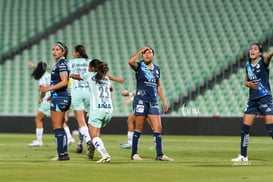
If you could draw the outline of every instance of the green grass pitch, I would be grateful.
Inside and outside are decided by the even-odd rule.
[[[111,163],[105,164],[98,164],[88,159],[86,153],[86,146],[82,155],[74,152],[76,148],[76,143],[69,147],[71,161],[52,161],[50,160],[56,153],[53,133],[44,135],[44,146],[37,148],[30,148],[27,144],[31,142],[35,136],[34,134],[0,134],[0,181],[6,182],[19,181],[33,181],[37,182],[50,181],[69,181],[118,182],[179,182],[184,181],[197,182],[233,182],[242,181],[253,182],[262,181],[264,182],[273,180],[273,140],[269,137],[250,137],[249,154],[250,162],[246,165],[235,165],[229,160],[237,156],[239,152],[240,137],[208,136],[177,136],[163,135],[163,139],[164,153],[175,160],[172,162],[159,162],[154,160],[155,156],[155,151],[153,148],[153,140],[151,135],[143,135],[140,142],[139,151],[140,156],[145,160],[141,161],[131,161],[130,158],[131,149],[121,149],[119,145],[126,141],[126,135],[106,135],[102,134],[102,138],[108,151],[112,158]],[[101,158],[96,151],[95,156],[95,160]],[[77,140],[77,135],[73,137]]]

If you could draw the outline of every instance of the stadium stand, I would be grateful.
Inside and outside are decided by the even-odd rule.
[[[82,8],[97,1],[76,1],[70,0],[52,1],[36,1],[32,0],[20,1],[13,0],[9,1],[0,1],[1,12],[10,12],[8,16],[1,16],[0,21],[6,25],[1,27],[3,34],[1,32],[1,54],[8,52],[12,53],[15,48],[32,39],[39,33],[44,33],[44,37],[26,49],[18,49],[14,57],[6,58],[0,66],[1,92],[0,115],[34,115],[38,106],[36,102],[38,95],[37,88],[34,80],[30,78],[31,71],[25,63],[29,60],[38,61],[43,59],[47,61],[49,65],[53,64],[50,51],[52,44],[58,40],[64,41],[71,51],[76,44],[84,44],[91,58],[98,58],[108,62],[112,75],[121,76],[126,78],[124,85],[113,83],[114,87],[113,99],[116,115],[127,115],[132,108],[123,104],[120,92],[126,89],[135,90],[134,73],[127,64],[128,59],[136,50],[145,45],[149,45],[155,49],[155,63],[161,67],[161,81],[166,96],[172,107],[169,114],[176,115],[183,115],[181,108],[200,108],[200,115],[240,115],[243,105],[247,98],[244,98],[240,95],[248,95],[243,92],[231,93],[227,90],[243,90],[241,81],[242,71],[235,69],[229,72],[219,80],[211,82],[217,75],[224,73],[227,68],[234,64],[242,66],[239,57],[247,50],[250,43],[254,41],[263,43],[266,38],[272,34],[273,21],[271,21],[273,4],[268,1],[244,0],[240,1],[210,0],[203,1],[197,0],[174,0],[170,1],[160,0],[109,0],[102,4],[97,4],[85,14],[73,19],[71,15],[80,14]],[[46,33],[52,26],[57,32],[50,34]],[[60,27],[53,26],[67,21],[67,18],[71,21]],[[24,12],[14,10],[20,6],[24,8]],[[200,91],[200,86],[205,86],[205,91]],[[60,6],[67,11],[58,11]],[[187,100],[182,100],[181,97],[187,97]],[[236,106],[231,108],[233,101]],[[193,92],[198,93],[194,98]],[[68,55],[72,57],[72,50]],[[173,103],[178,100],[178,105]]]

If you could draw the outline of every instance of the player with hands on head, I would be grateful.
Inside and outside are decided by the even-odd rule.
[[[135,72],[136,82],[137,80],[136,94],[133,101],[133,109],[135,117],[135,130],[133,136],[133,142],[131,158],[133,160],[143,160],[138,154],[138,145],[141,134],[144,126],[144,122],[146,117],[150,120],[153,130],[153,136],[155,144],[156,152],[156,161],[170,161],[174,160],[170,158],[163,153],[162,144],[162,139],[161,135],[162,129],[161,119],[158,102],[158,96],[159,96],[164,106],[164,112],[168,111],[169,106],[164,96],[160,81],[160,68],[153,63],[154,54],[154,50],[152,48],[145,46],[139,50],[129,59],[128,63]],[[140,62],[136,62],[137,58],[142,54],[142,59]]]
[[[235,158],[231,159],[232,162],[248,162],[248,157],[247,152],[249,141],[249,132],[250,128],[253,124],[256,117],[260,115],[264,117],[266,128],[270,136],[273,138],[273,110],[272,95],[270,87],[269,76],[269,65],[271,61],[273,54],[273,50],[268,53],[264,58],[263,54],[263,50],[260,44],[256,43],[251,44],[248,53],[249,59],[246,64],[246,74],[244,82],[245,86],[249,88],[249,98],[244,113],[241,129],[241,135],[240,154]]]

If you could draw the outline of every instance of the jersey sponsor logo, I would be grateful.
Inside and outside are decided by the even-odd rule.
[[[140,113],[144,113],[144,106],[142,105],[136,105],[136,112]]]
[[[111,104],[98,104],[98,108],[111,109]]]

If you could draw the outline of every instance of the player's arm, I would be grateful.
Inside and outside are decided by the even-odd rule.
[[[30,61],[27,62],[27,63],[30,68],[35,69],[37,67],[34,65],[35,64]]]
[[[273,56],[273,50],[271,50],[265,57],[265,62],[266,64],[270,64],[272,56]]]
[[[130,98],[126,98],[123,102],[124,104],[128,104],[132,102],[134,98],[135,97],[128,97]]]
[[[169,108],[169,105],[166,100],[164,96],[163,90],[160,83],[160,80],[158,80],[158,86],[157,91],[158,89],[158,94],[164,106],[164,112],[167,112]]]
[[[127,90],[125,90],[121,92],[121,95],[125,97],[130,96],[131,97],[136,95],[136,93],[135,92],[131,92]]]
[[[60,75],[61,81],[55,85],[51,86],[41,87],[40,90],[42,92],[46,92],[52,90],[56,90],[67,86],[68,84],[68,76],[67,72],[62,72]]]
[[[120,83],[123,83],[124,81],[124,79],[120,77],[115,77],[109,73],[107,73],[108,78],[113,81]]]
[[[41,103],[46,94],[46,92],[40,92],[39,103]],[[41,88],[42,87],[47,85],[41,85],[39,87]]]
[[[257,89],[258,87],[258,82],[248,81],[248,77],[246,75],[245,78],[244,83],[246,87],[253,89]]]
[[[128,64],[129,64],[131,68],[135,70],[136,69],[138,65],[136,61],[137,59],[143,52],[144,51],[147,49],[148,49],[150,48],[146,46],[138,50],[138,52],[136,53],[129,59]]]
[[[79,74],[70,74],[70,78],[78,80],[83,80]]]

